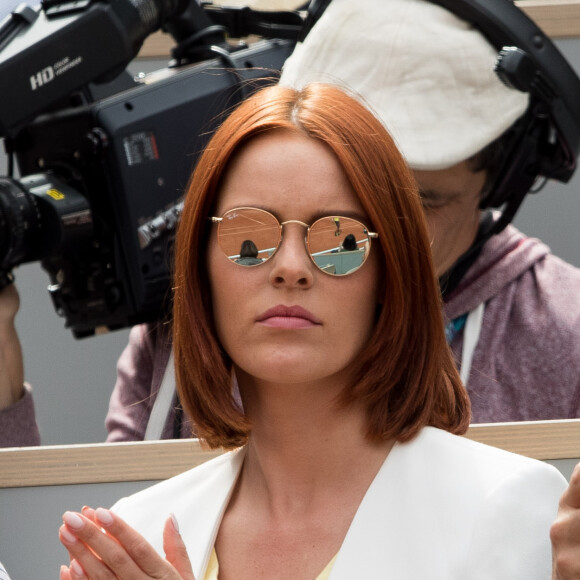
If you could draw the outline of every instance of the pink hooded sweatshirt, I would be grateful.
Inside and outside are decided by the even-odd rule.
[[[447,299],[443,308],[448,321],[471,311],[483,302],[485,308],[478,342],[474,351],[467,387],[471,399],[473,423],[580,418],[580,270],[552,255],[548,247],[539,240],[527,237],[511,225],[490,239],[459,285]],[[464,330],[460,330],[452,340],[451,346],[461,369]]]

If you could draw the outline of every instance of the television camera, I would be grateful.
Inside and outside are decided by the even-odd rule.
[[[223,8],[193,0],[44,0],[35,8],[22,4],[0,23],[0,131],[8,157],[8,175],[0,178],[0,289],[13,281],[12,270],[20,264],[39,260],[50,277],[49,291],[55,307],[76,338],[90,336],[100,329],[114,330],[161,318],[168,303],[171,280],[171,250],[182,204],[184,190],[196,160],[222,115],[250,92],[274,79],[293,47],[303,21],[300,12],[259,12],[244,8]],[[135,80],[126,68],[138,53],[146,37],[161,28],[177,42],[166,67]],[[255,34],[262,38],[252,44],[231,41]],[[15,159],[19,175],[15,177]]]

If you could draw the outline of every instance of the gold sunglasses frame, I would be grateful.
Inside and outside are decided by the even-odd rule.
[[[372,246],[371,240],[379,237],[378,233],[369,231],[366,225],[357,219],[345,216],[330,215],[321,217],[316,220],[310,225],[299,220],[287,220],[282,222],[271,212],[258,208],[245,206],[230,209],[224,213],[221,217],[212,216],[208,218],[213,224],[217,224],[218,228],[228,214],[238,211],[247,210],[257,211],[272,217],[277,223],[279,227],[279,235],[278,242],[273,252],[259,264],[240,264],[230,258],[222,246],[219,241],[219,228],[218,231],[218,244],[225,257],[231,262],[243,268],[251,268],[262,265],[269,261],[277,252],[281,246],[284,238],[283,233],[284,226],[288,224],[295,223],[307,228],[304,238],[306,252],[313,263],[320,272],[333,277],[338,277],[347,276],[359,270],[366,262]],[[351,220],[361,225],[368,236],[368,250],[365,254],[362,263],[355,269],[342,274],[337,274],[326,271],[315,261],[313,253],[310,250],[309,240],[311,228],[321,220],[338,218]]]

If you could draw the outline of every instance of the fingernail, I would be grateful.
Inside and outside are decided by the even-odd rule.
[[[76,536],[73,535],[66,527],[67,526],[61,526],[60,531],[61,535],[67,543],[75,543],[77,540]]]
[[[81,517],[75,513],[67,511],[63,515],[62,519],[67,525],[74,529],[80,529],[83,527],[84,523]]]
[[[85,575],[84,569],[81,566],[77,561],[73,559],[70,566],[71,569],[77,577],[84,577]]]
[[[170,515],[172,523],[175,529],[178,533],[180,532],[179,525],[176,517],[174,513],[171,513]]]
[[[112,524],[114,520],[112,515],[109,510],[102,508],[97,508],[95,512],[95,516],[99,523],[103,525],[103,526],[107,526]]]

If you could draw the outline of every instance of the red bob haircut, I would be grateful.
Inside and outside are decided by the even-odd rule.
[[[245,443],[252,427],[234,399],[231,386],[232,362],[216,338],[206,264],[206,251],[210,227],[208,219],[219,195],[221,180],[233,155],[253,137],[267,131],[283,129],[298,132],[323,142],[334,152],[379,237],[373,247],[379,250],[383,280],[382,307],[370,340],[354,364],[354,381],[343,390],[340,404],[362,401],[367,410],[367,437],[372,440],[395,438],[400,441],[410,440],[423,426],[430,425],[458,434],[466,432],[470,418],[469,400],[456,369],[445,339],[440,294],[431,261],[430,248],[422,207],[413,177],[389,134],[368,108],[339,88],[323,84],[312,84],[301,90],[275,86],[260,90],[238,107],[217,130],[200,159],[189,184],[177,237],[174,300],[174,343],[178,391],[185,410],[194,423],[197,434],[212,447],[232,448]]]

